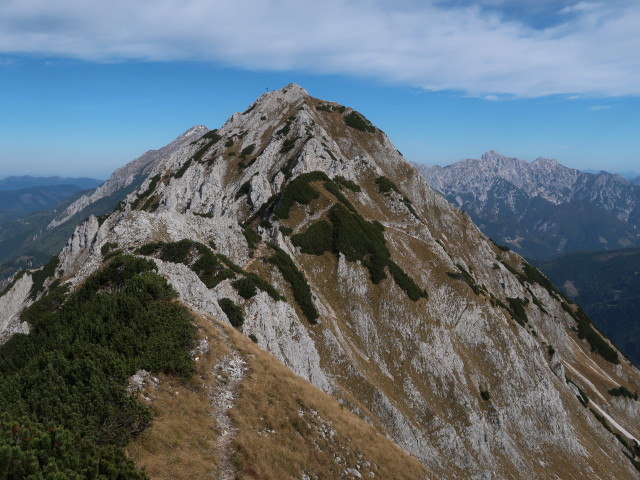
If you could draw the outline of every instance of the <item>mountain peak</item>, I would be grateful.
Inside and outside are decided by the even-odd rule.
[[[537,166],[549,168],[556,168],[561,167],[566,168],[561,165],[557,160],[550,158],[539,157],[532,162],[532,165]]]
[[[69,279],[71,289],[122,251],[146,257],[192,310],[212,319],[226,320],[300,376],[339,398],[345,407],[361,413],[426,466],[435,478],[541,478],[539,458],[545,458],[545,471],[561,471],[570,457],[575,474],[604,480],[615,467],[616,478],[634,478],[635,470],[610,433],[595,422],[574,392],[580,387],[590,399],[606,398],[612,385],[640,386],[640,373],[618,360],[616,351],[593,331],[583,341],[574,325],[584,328],[586,320],[560,298],[544,278],[513,252],[500,248],[480,233],[468,217],[430,189],[378,128],[349,107],[311,97],[297,84],[261,95],[244,113],[235,113],[222,127],[146,164],[127,198],[108,217],[91,217],[76,229],[53,268],[53,276]],[[29,273],[0,299],[0,313],[12,321],[35,283]],[[638,438],[637,411],[627,405],[599,401],[608,415]],[[317,414],[300,416],[296,408],[295,444],[299,449],[301,433],[324,428]],[[237,426],[267,433],[270,442],[278,445],[289,426],[273,428],[261,419]],[[340,453],[342,476],[363,476],[357,469],[365,462]],[[503,160],[479,171],[517,162],[493,151],[482,157]],[[312,477],[298,467],[287,476]],[[281,396],[297,396],[285,390]]]
[[[481,160],[485,162],[496,162],[501,163],[507,161],[512,161],[517,159],[512,157],[508,157],[504,155],[498,151],[494,150],[490,150],[481,155]]]

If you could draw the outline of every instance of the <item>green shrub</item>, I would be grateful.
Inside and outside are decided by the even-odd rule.
[[[291,241],[293,245],[300,247],[302,252],[304,253],[316,255],[321,255],[326,251],[331,251],[333,244],[333,228],[331,224],[326,221],[322,220],[308,227],[306,232],[292,236]]]
[[[293,149],[295,146],[296,141],[300,138],[299,137],[295,137],[295,138],[285,140],[282,145],[280,149],[280,153],[286,153]]]
[[[268,257],[268,261],[275,265],[279,270],[286,281],[290,284],[294,298],[300,307],[307,320],[312,324],[316,324],[319,314],[313,302],[310,288],[303,273],[298,269],[293,261],[285,251],[273,244],[269,244],[275,252],[274,256]]]
[[[376,129],[369,121],[356,111],[351,111],[351,112],[343,116],[345,123],[349,126],[360,131],[364,132],[375,133]]]
[[[154,192],[157,186],[161,179],[161,175],[158,174],[152,177],[148,187],[145,191],[138,195],[136,199],[132,204],[132,209],[137,209],[141,202],[152,193]]]
[[[62,466],[69,458],[77,459],[69,469],[82,479],[88,462],[92,469],[113,468],[108,478],[116,478],[115,469],[135,472],[121,450],[114,448],[126,444],[132,436],[141,432],[151,422],[151,411],[126,392],[129,376],[143,368],[150,371],[172,373],[187,378],[193,373],[193,362],[190,355],[195,331],[188,311],[173,301],[176,294],[163,277],[156,275],[154,262],[130,256],[118,256],[89,278],[75,293],[67,295],[65,286],[52,287],[47,294],[24,311],[22,318],[32,326],[29,335],[17,334],[0,348],[0,410],[6,414],[0,427],[0,460],[6,449],[6,420],[30,431],[29,440],[23,436],[20,455],[31,452],[39,459],[33,474],[51,463],[52,458]],[[59,448],[51,449],[51,443],[35,441],[51,437],[40,435],[41,425],[45,425],[49,436],[55,431],[60,431]],[[65,444],[64,433],[73,438],[73,445]],[[126,478],[145,478],[131,472]]]
[[[188,159],[174,175],[173,174],[174,178],[178,179],[182,177],[186,171],[190,166],[193,160],[193,156],[192,158]]]
[[[101,253],[103,256],[107,255],[110,251],[118,247],[118,244],[115,242],[106,242],[101,248]]]
[[[242,196],[244,195],[248,195],[251,189],[251,185],[250,181],[245,181],[241,186],[235,196],[236,200]]]
[[[242,228],[242,232],[247,242],[249,250],[254,250],[259,243],[260,243],[261,239],[260,235],[252,228],[248,226]]]
[[[256,285],[249,278],[243,277],[233,282],[232,285],[237,291],[240,296],[246,299],[249,299],[256,295],[257,291]]]
[[[323,172],[316,171],[308,173],[301,174],[290,182],[283,190],[273,213],[280,219],[285,219],[289,218],[289,212],[294,203],[303,204],[308,204],[313,200],[319,197],[319,193],[308,184],[313,181],[327,181],[328,177]]]
[[[411,300],[416,301],[422,298],[429,298],[426,290],[422,289],[416,284],[412,278],[407,275],[405,271],[394,262],[390,260],[388,266],[390,272],[395,282],[407,295]]]
[[[138,471],[132,461],[127,458],[123,450],[112,445],[97,444],[93,439],[84,439],[79,442],[77,436],[71,431],[53,423],[41,423],[35,422],[26,417],[14,417],[4,414],[0,418],[0,479],[19,479],[24,478],[53,480],[58,479],[81,480],[87,478],[115,478],[133,480],[142,480],[148,478],[143,472]]]
[[[342,176],[337,176],[333,179],[336,184],[337,184],[342,187],[344,187],[356,193],[362,192],[361,191],[361,187],[353,181],[349,180]]]
[[[514,320],[524,328],[528,322],[528,317],[526,313],[525,306],[529,303],[528,299],[523,300],[517,297],[515,298],[507,298],[510,307],[509,312]]]
[[[209,213],[193,212],[192,213],[193,215],[205,218],[209,218],[209,219],[213,218],[213,215]]]
[[[491,397],[489,391],[485,390],[481,390],[480,393],[482,400],[486,401],[490,400]]]
[[[358,214],[351,212],[341,204],[336,204],[330,210],[329,217],[333,225],[333,249],[335,253],[341,252],[350,261],[361,261],[364,266],[368,268],[372,282],[378,284],[386,277],[384,270],[390,259],[390,255],[385,243],[382,225],[376,222],[368,222]]]
[[[245,320],[241,310],[231,299],[227,298],[222,298],[217,301],[219,305],[227,317],[231,325],[236,328],[240,329],[242,326]]]
[[[44,284],[46,280],[54,275],[57,267],[59,263],[59,256],[54,256],[40,269],[36,271],[32,272],[32,278],[33,284],[30,290],[30,297],[32,300],[36,298],[39,293],[44,289]]]
[[[369,271],[372,282],[378,284],[386,277],[385,267],[388,267],[396,284],[414,301],[420,298],[428,298],[425,290],[419,288],[411,278],[396,264],[392,261],[383,236],[384,227],[379,222],[368,222],[356,212],[350,210],[338,202],[329,210],[329,219],[331,223],[321,220],[311,225],[306,232],[292,236],[291,240],[294,245],[300,247],[303,253],[320,255],[329,250],[335,254],[342,253],[348,261],[360,261]]]
[[[622,385],[618,387],[611,389],[608,390],[608,393],[613,396],[621,396],[629,398],[637,401],[638,399],[638,393],[636,392],[633,393],[626,388],[626,387]]]
[[[325,188],[325,189],[331,193],[352,212],[356,212],[356,209],[340,190],[336,183],[330,180],[323,183]]]
[[[391,191],[396,191],[394,192],[400,193],[400,192],[396,185],[388,178],[384,176],[381,176],[376,178],[375,182],[378,186],[380,193],[387,193]]]
[[[280,227],[279,225],[279,230],[282,234],[288,236],[289,234],[290,236],[293,231],[293,229],[289,227],[282,225]]]
[[[579,339],[586,339],[589,344],[592,351],[600,355],[606,360],[615,364],[620,364],[619,358],[617,353],[595,329],[591,321],[584,311],[579,306],[575,311],[563,301],[560,306],[577,322],[577,331]]]
[[[255,149],[256,144],[252,144],[242,149],[240,156],[243,159],[252,154]]]
[[[204,134],[201,138],[202,139],[207,139],[211,140],[215,142],[219,141],[222,137],[219,134],[217,129],[214,129]]]

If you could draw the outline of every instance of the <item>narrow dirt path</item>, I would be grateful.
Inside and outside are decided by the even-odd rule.
[[[231,446],[236,434],[236,430],[231,421],[227,411],[233,407],[238,388],[248,370],[246,362],[233,346],[222,328],[218,326],[221,337],[229,351],[213,365],[211,372],[215,382],[210,395],[210,403],[212,407],[212,415],[216,422],[219,433],[215,448],[216,455],[219,460],[219,466],[213,477],[219,480],[232,480],[236,479]]]

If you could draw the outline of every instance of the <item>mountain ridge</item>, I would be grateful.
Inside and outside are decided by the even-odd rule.
[[[152,260],[184,303],[198,313],[229,321],[302,378],[335,397],[415,456],[437,478],[546,478],[550,469],[562,478],[607,478],[613,470],[619,478],[635,478],[633,443],[640,435],[636,424],[638,401],[610,396],[609,388],[640,383],[640,373],[591,327],[579,308],[562,299],[548,280],[514,253],[501,248],[482,235],[468,216],[451,207],[401,156],[385,135],[353,109],[314,98],[296,84],[262,95],[243,113],[234,113],[220,129],[211,131],[152,165],[139,187],[110,215],[90,218],[77,227],[44,281],[33,272],[24,274],[0,299],[3,331],[28,330],[20,320],[20,310],[42,289],[59,280],[74,289],[118,252],[133,254]],[[626,451],[597,418],[615,418],[614,431],[629,445]]]
[[[446,167],[415,165],[429,184],[455,205],[468,212],[485,233],[500,242],[508,244],[525,257],[541,260],[547,260],[559,254],[574,251],[640,246],[640,188],[620,176],[606,173],[591,174],[568,168],[551,159],[539,158],[530,163],[513,157],[507,157],[495,151],[488,151],[479,160],[467,159]],[[527,244],[520,243],[518,239],[524,239]],[[558,220],[548,220],[556,216]]]
[[[104,181],[86,177],[62,177],[58,176],[42,177],[37,177],[26,175],[24,176],[10,176],[0,179],[0,191],[6,191],[19,190],[34,187],[41,187],[59,185],[76,185],[79,190],[84,190],[98,187]]]

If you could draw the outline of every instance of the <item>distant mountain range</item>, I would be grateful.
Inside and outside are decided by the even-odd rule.
[[[19,176],[10,176],[5,178],[0,179],[0,191],[9,191],[18,190],[35,187],[47,187],[61,185],[72,185],[76,186],[81,190],[96,188],[103,183],[103,180],[82,177],[77,178],[53,176],[47,177]]]
[[[452,203],[467,212],[484,233],[498,242],[506,244],[525,257],[541,261],[549,260],[562,254],[576,251],[613,249],[640,246],[640,187],[617,175],[601,172],[597,174],[587,173],[565,167],[553,159],[539,158],[531,163],[502,155],[495,151],[489,151],[479,159],[467,159],[445,167],[416,165],[431,187],[441,193]]]
[[[37,211],[50,209],[72,195],[77,193],[83,189],[75,185],[64,185],[41,186],[26,188],[18,190],[10,190],[0,191],[0,225],[29,213]]]

